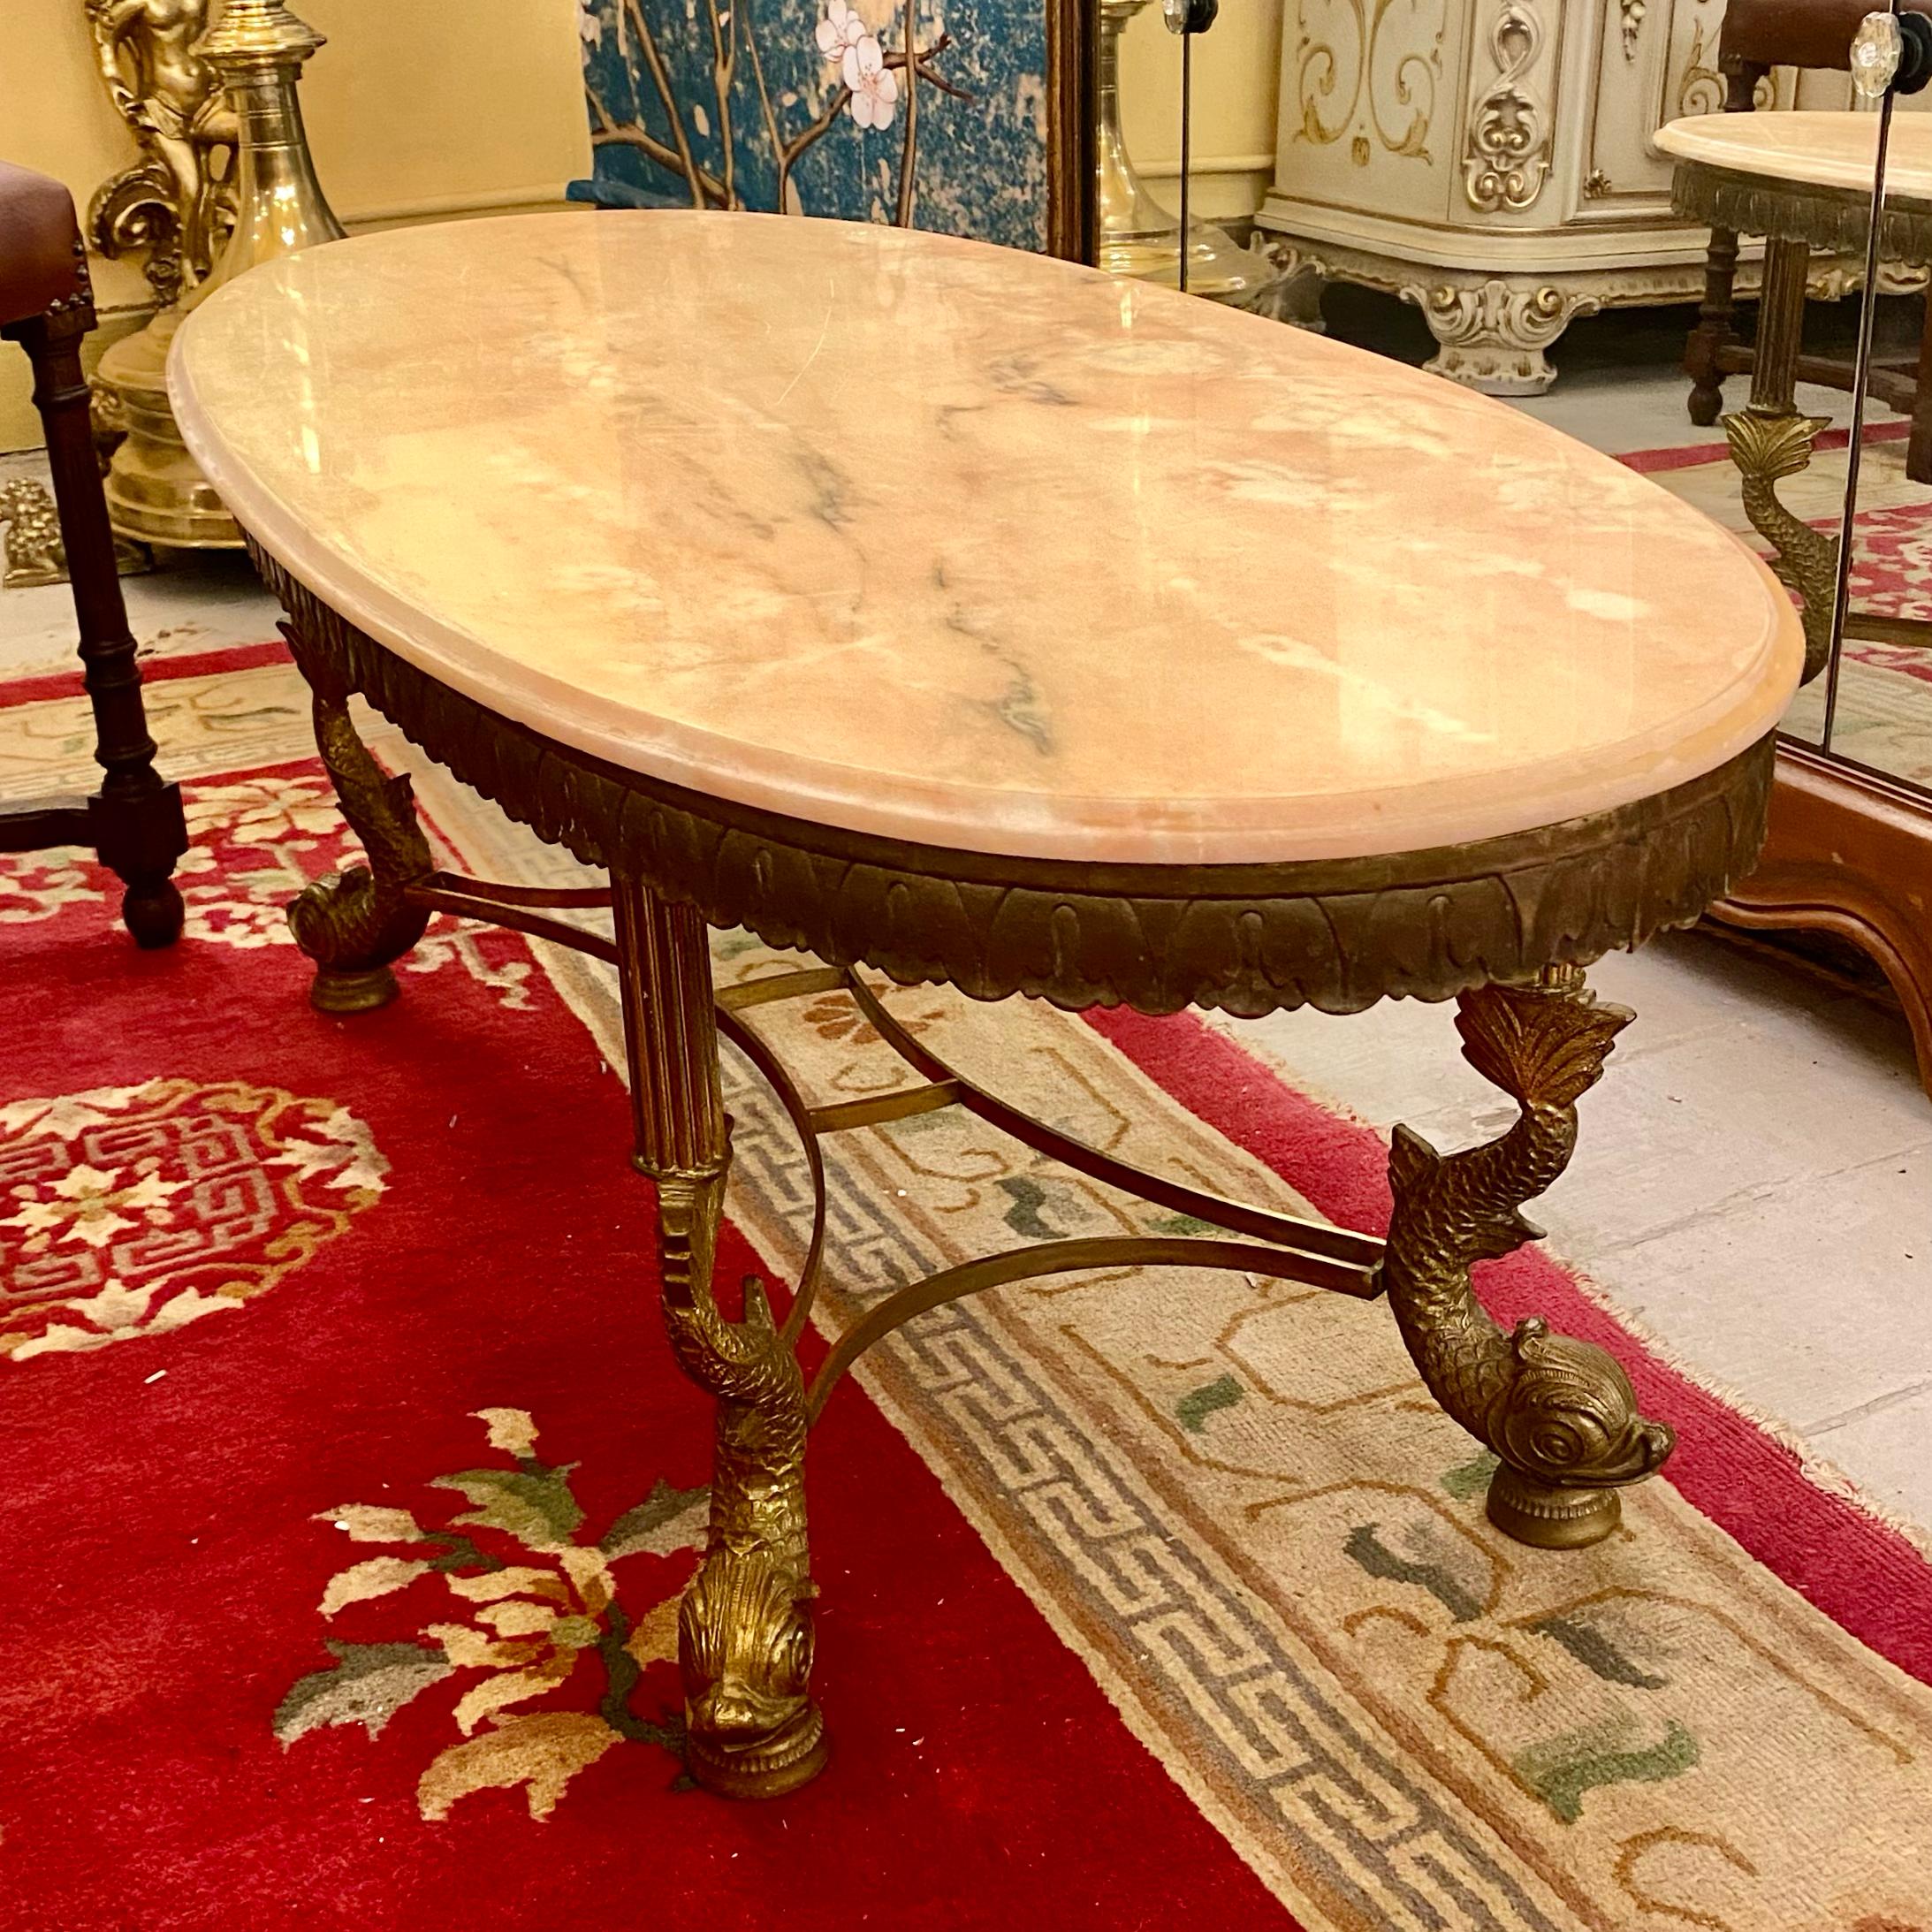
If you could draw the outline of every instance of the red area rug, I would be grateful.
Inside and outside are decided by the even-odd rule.
[[[412,980],[407,1004],[352,1024],[310,1014],[303,963],[286,948],[195,944],[141,956],[87,899],[9,931],[0,1000],[0,1256],[8,1345],[0,1451],[0,1923],[34,1932],[208,1932],[209,1928],[847,1927],[1289,1925],[1285,1913],[1152,1758],[856,1385],[833,1403],[814,1443],[814,1517],[826,1588],[819,1660],[836,1773],[776,1806],[739,1808],[676,1787],[668,1604],[688,1576],[709,1453],[706,1408],[669,1363],[655,1314],[650,1190],[628,1169],[628,1105],[582,1029],[536,974],[513,1012],[460,971]],[[212,855],[230,875],[254,863],[245,831]],[[28,1350],[62,1327],[94,1345]],[[726,1273],[757,1265],[734,1236]]]

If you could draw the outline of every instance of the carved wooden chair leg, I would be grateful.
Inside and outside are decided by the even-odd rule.
[[[612,878],[638,1168],[658,1183],[663,1314],[673,1354],[684,1373],[715,1400],[714,1461],[706,1556],[681,1607],[679,1647],[686,1702],[688,1769],[700,1785],[730,1798],[774,1797],[810,1782],[825,1766],[829,1748],[821,1714],[809,1694],[813,1654],[812,1598],[804,1492],[807,1413],[803,1379],[789,1343],[779,1334],[760,1282],[744,1282],[742,1320],[726,1320],[713,1296],[714,1252],[729,1160],[729,1124],[722,1110],[707,929],[695,909],[666,902],[640,880]]]
[[[1687,340],[1683,369],[1692,382],[1687,408],[1691,422],[1702,428],[1715,425],[1722,408],[1723,374],[1719,366],[1719,353],[1737,340],[1734,326],[1734,289],[1739,240],[1732,232],[1713,229],[1707,249],[1704,293],[1697,323]]]
[[[1517,1540],[1547,1548],[1579,1548],[1611,1534],[1622,1518],[1618,1488],[1655,1472],[1673,1448],[1673,1431],[1639,1417],[1626,1372],[1601,1348],[1551,1333],[1541,1320],[1526,1320],[1507,1336],[1481,1307],[1471,1286],[1472,1264],[1507,1254],[1540,1234],[1519,1208],[1555,1183],[1568,1163],[1577,1137],[1576,1099],[1598,1079],[1616,1034],[1634,1016],[1625,1008],[1597,1003],[1578,968],[1551,968],[1530,988],[1487,987],[1459,998],[1457,1024],[1470,1063],[1518,1102],[1519,1119],[1499,1140],[1444,1157],[1405,1126],[1396,1129],[1389,1163],[1395,1205],[1381,1276],[1402,1335],[1429,1389],[1446,1411],[1501,1458],[1487,1495],[1488,1518]]]
[[[349,691],[321,652],[308,650],[297,628],[283,628],[312,690],[316,742],[345,818],[361,842],[369,863],[315,882],[290,906],[290,924],[300,948],[317,966],[310,1000],[321,1011],[343,1015],[377,1009],[395,998],[399,989],[392,967],[421,939],[431,915],[426,908],[410,902],[408,889],[430,875],[434,863],[415,810],[412,781],[407,774],[391,776],[377,763],[357,734],[349,711]]]
[[[1735,282],[1739,238],[1732,232],[1713,228],[1708,246],[1704,292],[1697,323],[1687,341],[1683,369],[1692,383],[1687,410],[1693,424],[1706,428],[1717,422],[1722,407],[1724,374],[1719,364],[1720,354],[1738,341],[1735,325]],[[1748,112],[1753,110],[1756,87],[1770,69],[1761,64],[1725,56],[1722,63],[1727,80],[1726,112]]]
[[[172,944],[183,928],[183,901],[171,875],[188,843],[179,787],[164,781],[155,768],[156,747],[147,728],[136,652],[120,589],[115,548],[94,450],[80,346],[94,321],[91,309],[70,308],[10,325],[5,332],[22,345],[34,369],[35,402],[42,417],[95,733],[95,758],[105,775],[100,788],[87,802],[88,833],[101,861],[124,882],[123,919],[138,945],[152,949]]]

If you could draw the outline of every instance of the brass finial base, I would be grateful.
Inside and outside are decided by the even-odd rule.
[[[1125,142],[1119,103],[1118,73],[1120,39],[1128,22],[1142,11],[1149,0],[1101,0],[1099,49],[1099,233],[1097,264],[1114,275],[1177,287],[1182,249],[1180,223],[1157,201],[1140,177]],[[1272,263],[1257,253],[1239,247],[1225,232],[1208,222],[1189,222],[1188,287],[1190,293],[1231,303],[1257,293],[1279,278]]]
[[[125,535],[165,549],[240,549],[241,532],[181,441],[166,392],[168,351],[183,317],[217,286],[263,262],[345,235],[315,176],[296,91],[301,67],[324,40],[278,0],[231,0],[217,25],[194,50],[228,91],[240,141],[238,216],[232,238],[215,270],[141,331],[112,347],[102,360],[96,380],[127,427],[110,468],[105,488],[112,522]]]
[[[795,1740],[765,1743],[741,1753],[724,1751],[694,1730],[687,1738],[687,1768],[695,1783],[715,1795],[735,1799],[765,1799],[783,1796],[810,1783],[824,1770],[830,1756],[830,1740],[815,1704],[808,1707],[809,1723]]]
[[[1540,1483],[1506,1463],[1499,1464],[1491,1479],[1485,1512],[1492,1524],[1516,1540],[1529,1547],[1554,1550],[1582,1548],[1601,1541],[1615,1533],[1623,1521],[1620,1497],[1616,1488],[1549,1486]]]
[[[232,85],[234,67],[243,62],[298,70],[327,40],[278,0],[230,0],[217,25],[199,42],[198,52]]]
[[[392,968],[382,966],[360,972],[319,968],[310,985],[310,1003],[317,1011],[335,1015],[352,1015],[377,1010],[397,1000],[400,989]]]

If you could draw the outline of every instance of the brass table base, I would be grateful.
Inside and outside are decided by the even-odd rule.
[[[584,952],[617,968],[625,1019],[636,1167],[658,1184],[662,1316],[679,1366],[714,1403],[714,1471],[706,1551],[679,1619],[691,1776],[722,1796],[773,1797],[814,1777],[826,1761],[827,1736],[810,1692],[814,1601],[804,1482],[808,1434],[840,1381],[866,1350],[923,1312],[994,1286],[1101,1267],[1189,1266],[1267,1274],[1366,1300],[1386,1296],[1421,1377],[1444,1410],[1499,1457],[1489,1519],[1517,1540],[1558,1550],[1600,1540],[1618,1525],[1618,1488],[1654,1472],[1672,1447],[1669,1427],[1640,1419],[1626,1373],[1605,1351],[1525,1320],[1506,1335],[1480,1307],[1470,1269],[1536,1236],[1520,1207],[1556,1181],[1575,1145],[1577,1105],[1630,1015],[1587,993],[1581,966],[1559,956],[1510,985],[1490,983],[1482,961],[1521,944],[1533,895],[1505,900],[1493,890],[1507,840],[1469,850],[1469,879],[1457,883],[1453,852],[1424,856],[1440,881],[1426,904],[1430,932],[1457,935],[1458,1021],[1467,1059],[1517,1103],[1517,1122],[1496,1140],[1446,1156],[1398,1128],[1389,1166],[1396,1204],[1388,1242],[1218,1196],[1131,1168],[1018,1111],[947,1064],[900,1025],[859,965],[886,960],[895,977],[1010,991],[982,932],[904,932],[908,880],[1000,862],[851,836],[703,798],[612,767],[500,719],[406,665],[338,618],[257,550],[257,562],[292,613],[287,635],[314,694],[319,749],[369,863],[308,887],[290,912],[324,1012],[363,1011],[394,996],[390,970],[439,911],[480,919]],[[828,1135],[957,1106],[1088,1176],[1209,1225],[1213,1235],[1044,1241],[959,1266],[895,1289],[840,1335],[808,1385],[796,1357],[825,1262],[828,1205],[820,1141]],[[1761,840],[1772,746],[1768,739],[1720,771],[1657,800],[1539,834],[1539,878],[1590,854],[1590,897],[1559,904],[1563,932],[1638,938],[1669,919],[1681,924],[1751,863]],[[1213,1002],[1248,1011],[1299,1002],[1299,991],[1271,979],[1254,944],[1227,953],[1201,937],[1218,916],[1246,932],[1256,891],[1289,900],[1352,874],[1327,868],[1071,868],[1054,890],[1057,943],[1070,962],[1077,933],[1129,931],[1092,894],[1130,874],[1145,893],[1183,892],[1194,932],[1138,901],[1128,951],[1063,964],[1039,984],[1068,1005],[1092,1004],[1091,983],[1129,986],[1144,1010]],[[730,1295],[713,1278],[731,1137],[718,1074],[719,1037],[739,1048],[775,1091],[801,1138],[815,1192],[812,1232],[795,1290],[781,1312],[755,1278]],[[610,888],[541,892],[437,871],[406,779],[384,773],[352,728],[349,694],[359,689],[456,775],[612,878]],[[820,1107],[802,1095],[753,1023],[760,1007],[841,991],[919,1078],[893,1093]],[[1354,926],[1332,896],[1325,930],[1364,936],[1344,960],[1354,1006],[1427,978],[1426,947],[1396,918]],[[708,925],[741,924],[830,962],[716,992],[711,984]],[[593,906],[614,912],[614,941],[555,917]],[[953,890],[955,909],[1018,898]],[[1379,879],[1394,862],[1364,861],[1362,877]]]

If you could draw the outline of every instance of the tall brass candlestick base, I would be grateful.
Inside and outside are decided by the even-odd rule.
[[[315,177],[296,91],[302,66],[324,40],[277,0],[231,0],[220,21],[194,50],[225,88],[240,139],[238,214],[232,239],[213,273],[141,332],[110,349],[98,372],[99,385],[111,399],[128,431],[110,468],[106,491],[113,521],[122,533],[168,549],[240,549],[241,533],[180,440],[164,386],[167,354],[181,319],[216,287],[262,262],[345,235]]]
[[[1147,5],[1149,0],[1101,0],[1099,53],[1099,138],[1100,231],[1098,264],[1113,274],[1177,286],[1181,253],[1181,224],[1154,197],[1138,174],[1124,139],[1119,102],[1119,49],[1125,26]],[[1212,224],[1190,220],[1188,280],[1190,292],[1238,306],[1278,278],[1278,272],[1266,258],[1237,247],[1226,232]]]

